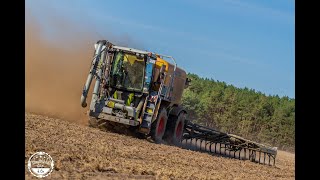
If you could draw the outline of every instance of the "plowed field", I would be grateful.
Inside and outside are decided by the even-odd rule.
[[[44,116],[27,113],[25,117],[26,152],[25,153],[25,173],[26,179],[38,179],[28,171],[27,164],[29,157],[34,153],[40,151],[46,152],[53,158],[55,166],[53,172],[48,176],[43,179],[260,179],[295,179],[294,154],[281,151],[278,154],[275,167],[265,165],[261,165],[249,161],[237,160],[179,148],[171,146],[159,144],[155,144],[145,139],[140,139],[116,133],[106,132],[83,125]]]

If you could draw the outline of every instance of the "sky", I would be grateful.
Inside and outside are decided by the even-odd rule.
[[[212,79],[226,82],[240,88],[246,87],[270,95],[288,96],[295,99],[295,0],[164,0],[160,1],[152,0],[119,0],[115,1],[103,0],[26,0],[26,12],[32,12],[47,29],[48,37],[52,36],[54,29],[60,26],[51,27],[46,22],[46,17],[64,18],[90,27],[100,39],[107,39],[111,33],[115,36],[123,36],[132,41],[133,48],[137,48],[175,57],[177,64],[188,72]]]

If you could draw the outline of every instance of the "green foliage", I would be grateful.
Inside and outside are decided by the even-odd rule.
[[[184,92],[182,100],[183,106],[187,109],[188,113],[189,119],[200,124],[214,128],[224,132],[236,134],[255,141],[268,144],[279,147],[281,149],[294,151],[295,142],[295,99],[291,99],[287,97],[272,96],[268,96],[252,89],[244,88],[237,88],[232,85],[228,85],[224,82],[221,82],[206,78],[201,78],[194,74],[188,74],[188,77],[192,80],[191,84]]]

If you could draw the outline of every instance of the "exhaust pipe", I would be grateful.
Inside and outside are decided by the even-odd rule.
[[[100,40],[102,41],[98,41],[95,45],[96,49],[93,61],[91,66],[90,71],[85,84],[83,90],[81,97],[81,106],[85,108],[87,105],[86,100],[89,89],[94,75],[95,75],[96,71],[96,68],[98,63],[100,59],[100,56],[103,45],[104,45],[108,42],[105,40]]]

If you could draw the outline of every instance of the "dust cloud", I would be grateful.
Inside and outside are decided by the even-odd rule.
[[[70,20],[64,19],[58,19],[51,17],[46,20],[46,24],[55,31],[54,38],[49,38],[45,35],[44,31],[46,27],[42,24],[29,12],[26,14],[25,35],[25,98],[25,108],[26,112],[31,112],[58,118],[83,124],[87,124],[87,119],[86,112],[89,108],[82,108],[80,104],[80,98],[84,84],[86,80],[89,70],[94,51],[94,44],[100,39],[115,39],[123,45],[128,45],[131,41],[129,37],[125,36],[121,38],[117,37],[111,37],[110,33],[107,37],[102,37],[88,27],[74,23]],[[90,92],[87,100],[88,104],[90,100]]]

